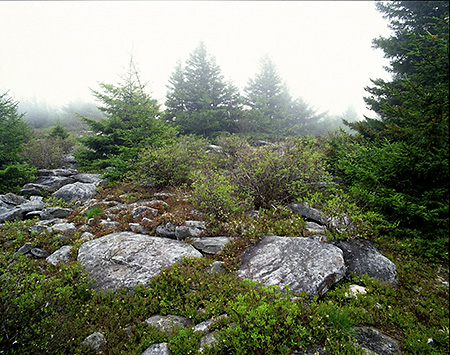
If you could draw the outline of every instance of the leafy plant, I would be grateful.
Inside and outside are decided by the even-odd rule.
[[[0,194],[12,193],[16,193],[20,191],[24,184],[34,181],[37,168],[33,166],[26,164],[19,165],[12,165],[8,166],[5,170],[0,170]]]
[[[176,142],[167,144],[161,147],[144,149],[139,159],[135,163],[133,168],[128,177],[134,184],[147,185],[157,188],[179,186],[183,184],[190,184],[192,181],[192,174],[203,166],[207,158],[206,150],[209,143],[205,139],[195,138],[191,136],[184,136]]]
[[[312,341],[310,329],[305,325],[308,311],[301,298],[293,302],[290,294],[281,294],[278,289],[270,287],[263,287],[258,290],[251,290],[245,294],[237,296],[235,301],[230,302],[227,311],[229,315],[231,324],[224,330],[219,333],[219,341],[229,352],[237,354],[286,354],[294,348],[303,349]]]

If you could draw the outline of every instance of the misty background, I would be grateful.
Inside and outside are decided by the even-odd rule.
[[[25,119],[37,128],[53,124],[61,119],[73,126],[81,125],[74,112],[90,117],[97,115],[96,103],[90,89],[98,89],[98,82],[117,83],[128,66],[131,56],[140,70],[140,75],[152,97],[164,106],[168,80],[178,61],[185,61],[202,40],[206,46],[208,53],[215,57],[224,77],[242,90],[258,71],[261,58],[268,56],[274,63],[280,76],[286,83],[292,96],[301,98],[316,111],[332,118],[362,119],[363,115],[372,116],[376,115],[366,109],[363,97],[371,79],[389,77],[383,67],[388,64],[381,51],[372,49],[372,39],[390,34],[387,23],[375,9],[375,3],[371,1],[193,1],[124,1],[76,2],[9,1],[0,3],[0,35],[1,41],[0,78],[0,92],[6,92],[20,103],[19,111],[26,112]]]

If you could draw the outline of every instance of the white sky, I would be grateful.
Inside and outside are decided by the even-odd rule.
[[[342,113],[351,105],[361,114],[375,115],[365,109],[363,88],[370,84],[370,78],[389,78],[383,67],[388,64],[381,50],[372,50],[372,38],[389,35],[387,23],[375,9],[373,1],[94,1],[24,1],[0,1],[0,93],[7,91],[17,100],[36,98],[58,106],[79,99],[94,101],[89,88],[98,89],[98,82],[117,83],[120,75],[126,71],[131,53],[140,70],[141,79],[148,84],[147,89],[162,105],[165,100],[166,86],[178,60],[185,61],[203,39],[208,53],[215,56],[224,76],[242,90],[259,70],[259,60],[267,54],[272,59],[294,98],[301,97],[317,110],[337,114]]]

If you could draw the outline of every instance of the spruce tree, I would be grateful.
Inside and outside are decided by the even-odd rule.
[[[184,67],[179,63],[170,78],[169,83],[166,104],[167,109],[165,119],[179,127],[184,134],[194,134],[206,137],[213,137],[223,132],[228,132],[232,133],[237,131],[237,122],[240,118],[241,112],[240,96],[236,87],[230,83],[226,83],[214,57],[209,55],[203,42],[192,52]]]
[[[101,90],[91,90],[96,98],[101,104],[97,107],[105,116],[99,119],[94,119],[80,116],[95,134],[81,138],[82,143],[86,149],[80,151],[77,156],[79,164],[86,169],[104,169],[108,167],[115,168],[109,170],[109,177],[115,179],[121,179],[130,168],[130,162],[137,157],[142,148],[164,144],[165,140],[173,138],[176,132],[171,126],[165,125],[161,119],[162,114],[158,103],[145,92],[145,84],[141,83],[139,75],[131,59],[129,70],[117,85],[100,83]]]

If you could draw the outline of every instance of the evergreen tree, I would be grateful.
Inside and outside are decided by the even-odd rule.
[[[396,232],[398,236],[409,236],[417,240],[420,245],[424,246],[430,255],[448,248],[449,166],[449,128],[448,124],[449,106],[449,19],[448,2],[433,1],[425,2],[395,1],[384,3],[377,3],[377,7],[390,21],[394,34],[388,38],[379,38],[374,41],[376,47],[384,50],[385,56],[392,61],[389,70],[393,75],[391,81],[373,80],[374,86],[365,89],[371,94],[365,99],[370,108],[378,114],[379,119],[371,119],[347,124],[359,133],[357,139],[371,143],[344,158],[340,162],[340,172],[346,182],[356,187],[361,199],[380,212],[384,214],[387,220],[397,223]]]
[[[241,114],[240,96],[236,87],[229,83],[224,82],[220,67],[216,63],[215,58],[209,56],[203,43],[202,43],[192,52],[184,67],[179,63],[170,78],[166,103],[167,108],[165,118],[168,122],[173,122],[180,127],[183,134],[195,134],[207,137],[213,137],[222,132],[237,132],[237,123]]]
[[[80,116],[95,134],[84,137],[80,140],[86,148],[78,153],[78,161],[81,166],[87,169],[102,169],[113,166],[116,170],[110,170],[109,178],[120,179],[130,169],[129,162],[137,157],[143,147],[162,145],[166,139],[174,138],[176,131],[161,121],[160,105],[145,92],[145,85],[141,82],[137,71],[131,59],[129,70],[120,83],[116,85],[100,83],[101,91],[93,90],[93,94],[101,104],[98,109],[106,116],[97,120]]]
[[[52,128],[52,129],[48,136],[51,137],[58,137],[64,140],[65,139],[69,137],[69,134],[63,125],[59,122]]]
[[[260,61],[260,72],[256,74],[255,79],[250,79],[245,89],[245,104],[250,109],[247,113],[247,130],[254,131],[266,136],[283,135],[290,135],[306,133],[306,124],[311,125],[319,120],[321,116],[316,114],[301,98],[293,100],[286,85],[281,79],[273,62],[267,56]]]
[[[378,10],[384,13],[384,17],[391,21],[390,28],[395,32],[391,37],[374,39],[374,47],[382,49],[385,53],[385,57],[390,59],[390,66],[388,70],[394,76],[390,82],[381,79],[371,80],[374,85],[365,89],[371,95],[365,98],[369,108],[378,114],[379,119],[367,118],[362,122],[352,123],[348,125],[369,139],[381,138],[393,141],[408,141],[428,140],[430,136],[437,135],[445,138],[445,133],[448,129],[449,50],[448,43],[448,2],[436,1],[395,1],[386,3],[377,3]]]
[[[15,102],[5,93],[0,96],[0,170],[10,164],[17,163],[20,159],[20,154],[24,145],[31,137],[31,131],[28,124],[23,119],[24,115],[18,113],[18,102]]]

